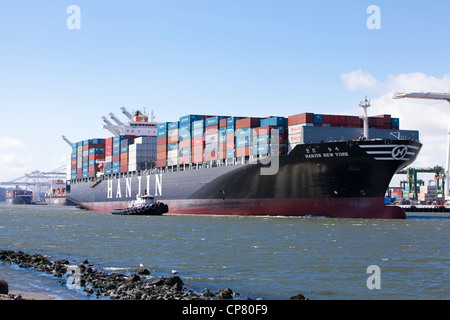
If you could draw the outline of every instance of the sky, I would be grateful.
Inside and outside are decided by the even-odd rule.
[[[407,99],[392,100],[395,91],[450,91],[450,25],[448,0],[415,1],[347,0],[340,1],[258,0],[180,0],[152,1],[14,0],[0,3],[0,181],[8,181],[35,170],[48,171],[65,164],[72,148],[60,137],[64,135],[73,142],[93,138],[106,138],[111,134],[102,128],[102,117],[112,113],[124,120],[120,108],[153,110],[157,122],[176,121],[185,114],[209,114],[243,116],[286,116],[306,112],[333,114],[362,115],[358,104],[367,96],[371,101],[368,115],[389,114],[400,119],[400,129],[418,130],[424,146],[414,165],[418,167],[445,166],[447,145],[447,129],[450,124],[450,109],[447,102],[425,101]],[[379,7],[379,13],[367,9],[373,5]],[[79,9],[79,15],[70,9],[73,4]]]

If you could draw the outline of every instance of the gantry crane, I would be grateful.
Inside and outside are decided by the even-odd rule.
[[[450,104],[450,93],[446,93],[424,92],[420,92],[404,93],[398,92],[394,94],[394,99],[408,98],[423,99],[442,100],[446,100]],[[448,130],[448,139],[447,154],[445,172],[445,189],[444,187],[445,195],[445,199],[450,200],[449,190],[450,174],[450,124]]]

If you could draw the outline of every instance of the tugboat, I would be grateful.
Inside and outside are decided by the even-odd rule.
[[[148,195],[136,195],[136,200],[131,201],[130,205],[124,209],[116,209],[112,210],[112,214],[119,215],[161,215],[168,212],[168,208],[167,204],[161,202],[155,201],[154,196]]]

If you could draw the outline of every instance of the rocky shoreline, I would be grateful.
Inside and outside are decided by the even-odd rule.
[[[230,287],[215,293],[211,292],[207,289],[202,293],[197,293],[187,288],[179,276],[163,277],[149,280],[146,276],[150,274],[149,270],[141,268],[131,274],[117,273],[107,273],[101,270],[97,270],[86,260],[81,263],[71,262],[68,260],[62,259],[51,261],[47,257],[40,254],[28,254],[21,251],[0,250],[0,261],[11,264],[16,264],[23,268],[27,268],[52,274],[60,279],[63,284],[73,285],[83,289],[89,295],[95,295],[99,297],[109,297],[110,299],[125,300],[212,300],[234,299],[240,294],[234,294]],[[5,300],[20,300],[21,297],[12,295],[4,294],[1,296]]]

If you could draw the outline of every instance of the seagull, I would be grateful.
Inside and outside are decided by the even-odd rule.
[[[145,267],[144,266],[141,262],[139,266],[141,267],[139,268],[141,268]]]
[[[179,272],[175,270],[171,270],[172,275],[173,274],[177,274]]]

